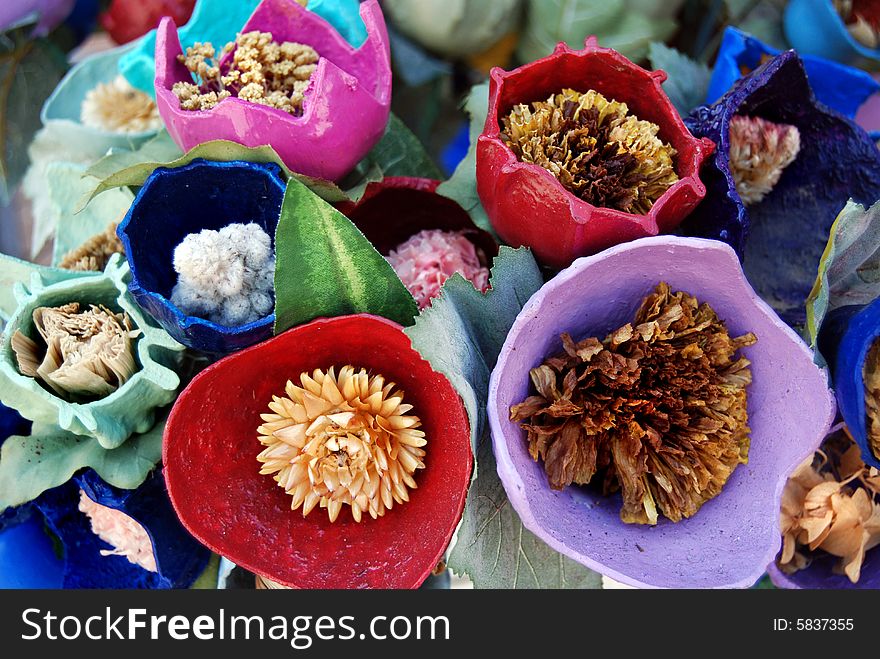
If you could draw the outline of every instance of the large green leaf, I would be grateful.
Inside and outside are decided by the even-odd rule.
[[[866,304],[880,296],[880,201],[868,209],[850,200],[837,217],[831,228],[828,242],[819,264],[817,279],[807,300],[807,323],[806,330],[811,346],[815,349],[823,321],[828,313],[842,306]],[[821,355],[817,352],[817,360],[821,360]]]
[[[88,467],[93,468],[104,481],[116,487],[130,489],[138,487],[161,459],[162,438],[165,422],[163,418],[147,433],[133,436],[118,448],[110,450],[102,448],[95,438],[73,435],[55,427],[34,426],[31,436],[12,436],[4,442],[0,451],[0,510],[31,501],[43,492],[66,482],[79,470]]]
[[[275,333],[322,316],[331,317],[356,313],[369,313],[390,319],[408,326],[419,311],[415,301],[389,264],[350,220],[294,178],[288,184],[275,237],[276,255],[275,285],[276,307]]]
[[[477,455],[479,473],[469,492],[461,525],[458,530],[456,543],[448,559],[448,565],[455,573],[468,575],[476,588],[547,588],[598,589],[602,587],[601,576],[554,550],[524,527],[508,499],[497,473],[490,439],[487,435],[481,443]]]
[[[696,107],[702,105],[705,101],[711,75],[711,71],[707,66],[692,59],[675,49],[658,42],[651,42],[648,56],[653,69],[661,69],[667,73],[668,77],[663,84],[663,89],[681,116],[686,116]]]
[[[52,43],[45,39],[29,40],[28,33],[33,26],[27,26],[5,34],[0,43],[0,204],[7,204],[13,187],[18,183],[28,165],[27,147],[40,126],[40,108],[62,78],[67,66],[64,56]]]
[[[469,414],[474,452],[486,428],[485,412],[490,374],[507,334],[522,306],[543,283],[540,271],[530,251],[526,248],[514,249],[505,246],[501,248],[491,270],[490,289],[485,294],[476,290],[471,283],[458,274],[452,276],[443,285],[440,297],[421,313],[414,326],[406,330],[414,347],[439,372],[443,373],[452,383],[462,398]]]
[[[473,86],[469,94],[464,107],[470,118],[470,144],[466,156],[458,165],[450,178],[438,187],[437,193],[452,199],[468,212],[475,224],[490,233],[494,233],[487,215],[478,195],[476,183],[476,152],[477,140],[483,129],[487,117],[489,88],[488,82]]]

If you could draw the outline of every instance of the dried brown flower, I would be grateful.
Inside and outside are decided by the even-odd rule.
[[[633,322],[610,333],[603,341],[590,337],[576,343],[568,334],[562,334],[563,351],[530,372],[536,393],[511,409],[510,417],[527,431],[531,457],[543,460],[550,486],[557,490],[572,484],[588,484],[599,474],[605,495],[621,489],[623,522],[657,524],[658,510],[673,522],[694,515],[704,502],[717,495],[737,465],[746,462],[750,442],[745,389],[751,381],[750,361],[735,355],[739,349],[757,341],[752,333],[733,339],[711,307],[684,292],[673,292],[662,282],[642,303]]]
[[[278,43],[272,40],[272,34],[254,31],[238,35],[235,42],[227,44],[222,53],[233,52],[232,61],[220,67],[213,45],[209,43],[197,43],[178,58],[196,78],[199,84],[188,82],[176,82],[172,90],[180,101],[180,107],[185,110],[208,110],[230,96],[282,110],[296,116],[301,115],[304,95],[319,58],[315,50],[309,46],[293,42]]]
[[[646,213],[666,190],[678,180],[673,163],[676,151],[657,137],[658,126],[629,114],[626,104],[607,99],[593,89],[585,93],[565,89],[543,101],[517,105],[502,119],[504,140],[521,161],[539,165],[552,173],[564,187],[585,201],[594,205],[634,213]]]
[[[867,430],[871,448],[875,456],[880,460],[880,340],[876,340],[872,345],[866,357],[863,367],[863,378],[865,385],[865,401],[867,420]]]
[[[861,458],[860,451],[847,432],[837,432],[827,438],[821,450],[801,465],[790,478],[783,493],[780,521],[780,527],[783,537],[783,549],[777,561],[781,569],[790,574],[809,566],[816,552],[824,552],[840,558],[836,568],[854,583],[858,583],[861,567],[867,551],[880,544],[880,470],[866,467]]]
[[[102,271],[113,254],[124,252],[124,248],[116,233],[117,224],[114,222],[102,233],[92,237],[80,246],[66,254],[59,263],[59,267],[76,271]]]
[[[330,520],[335,521],[343,505],[351,506],[353,519],[360,522],[364,511],[375,519],[393,506],[409,500],[408,488],[415,489],[414,471],[423,468],[426,442],[418,417],[408,414],[413,406],[403,402],[404,394],[380,375],[370,376],[364,368],[357,372],[351,365],[340,369],[338,379],[333,368],[300,374],[301,388],[287,382],[286,397],[274,397],[269,406],[272,413],[261,415],[264,422],[258,429],[260,442],[267,448],[257,456],[262,465],[260,474],[272,474],[280,487],[293,497],[291,509],[302,507],[304,517],[317,505],[327,509]]]
[[[42,380],[60,396],[71,400],[83,400],[99,398],[110,394],[122,386],[138,369],[134,354],[134,342],[141,330],[134,330],[127,313],[115,314],[105,307],[91,305],[89,310],[81,311],[79,303],[75,302],[58,307],[39,307],[33,311],[33,322],[41,338],[40,342],[34,341],[18,330],[12,335],[11,344],[22,375]]]
[[[737,192],[745,205],[757,203],[770,193],[778,182],[784,169],[795,160],[800,148],[800,134],[795,126],[774,123],[757,117],[735,116],[730,123],[730,166],[736,186]]]
[[[95,128],[108,131],[124,133],[139,132],[158,129],[162,124],[157,105],[149,95],[134,88],[120,75],[108,83],[101,83],[87,93],[81,105],[80,118],[83,124]]]

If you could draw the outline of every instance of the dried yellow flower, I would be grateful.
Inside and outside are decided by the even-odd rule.
[[[827,438],[822,449],[800,466],[790,478],[783,493],[780,521],[780,527],[783,537],[783,549],[778,559],[781,569],[790,574],[808,566],[817,552],[823,552],[841,558],[836,568],[854,583],[858,582],[866,552],[880,544],[880,471],[865,466],[861,459],[859,448],[846,433],[836,433]]]
[[[116,233],[117,224],[114,222],[102,233],[92,237],[80,246],[66,254],[59,263],[59,267],[70,270],[79,271],[102,271],[113,254],[125,252],[123,246]]]
[[[562,334],[563,352],[550,358],[529,373],[536,393],[510,409],[510,417],[526,430],[531,458],[542,461],[552,489],[599,480],[605,494],[622,490],[621,520],[628,523],[656,524],[660,513],[675,522],[695,514],[706,501],[718,495],[735,468],[747,460],[750,438],[748,423],[746,388],[751,382],[750,362],[744,357],[735,357],[738,350],[757,341],[753,333],[731,339],[724,324],[710,306],[685,293],[672,291],[662,282],[641,304],[634,321],[610,333],[603,341],[591,337],[575,343],[568,334]]]
[[[867,432],[873,454],[880,460],[880,340],[876,340],[872,345],[866,357],[863,367],[863,378],[865,385],[865,403],[867,419]]]
[[[730,123],[730,165],[737,191],[745,206],[760,202],[777,184],[783,172],[796,158],[800,148],[800,134],[795,126],[773,123],[757,117],[735,116]]]
[[[417,488],[413,473],[424,466],[426,440],[418,417],[408,414],[413,406],[403,402],[405,394],[379,375],[370,376],[364,368],[357,372],[352,366],[344,366],[336,376],[333,368],[300,374],[301,388],[288,381],[285,398],[274,396],[269,406],[272,413],[261,415],[264,422],[258,429],[259,440],[266,448],[257,456],[262,465],[260,473],[272,475],[280,487],[293,497],[291,509],[301,508],[304,517],[317,505],[327,509],[330,520],[335,522],[343,505],[350,505],[354,520],[360,522],[364,511],[375,519],[394,505],[409,500],[408,488]]]
[[[18,330],[12,335],[11,344],[22,374],[43,381],[61,397],[74,400],[88,400],[107,396],[125,383],[139,369],[134,354],[134,341],[140,334],[140,330],[133,329],[128,314],[115,314],[105,307],[91,305],[89,310],[81,312],[79,303],[75,302],[59,307],[39,307],[33,311],[33,322],[41,338],[41,342],[34,341]]]
[[[301,114],[304,95],[319,58],[315,50],[309,46],[293,42],[274,42],[271,33],[254,31],[238,35],[234,43],[227,44],[222,53],[233,52],[232,61],[220,69],[214,47],[209,43],[197,43],[178,58],[196,77],[199,83],[176,82],[172,89],[184,110],[209,110],[225,98],[234,97],[282,110],[296,116]]]
[[[659,126],[629,114],[626,104],[611,100],[593,90],[581,93],[565,88],[561,93],[552,95],[545,101],[517,105],[502,119],[504,140],[521,161],[536,164],[550,171],[564,187],[582,199],[596,206],[636,213],[646,213],[663,193],[678,180],[673,161],[676,151],[658,138]]]
[[[101,83],[87,93],[81,105],[80,117],[83,124],[102,130],[124,133],[142,132],[161,128],[162,123],[156,104],[150,96],[132,87],[123,76],[119,75],[110,83]]]

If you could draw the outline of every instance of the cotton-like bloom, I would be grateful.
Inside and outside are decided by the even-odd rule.
[[[433,229],[420,231],[388,254],[387,259],[421,308],[428,306],[431,300],[439,295],[442,284],[455,273],[459,273],[479,290],[485,292],[489,286],[489,270],[482,263],[477,251],[477,247],[461,233]]]
[[[275,260],[269,235],[256,223],[233,223],[217,231],[208,229],[187,236],[174,252],[174,268],[179,277],[171,295],[171,301],[186,313],[206,318],[221,325],[232,326],[242,325],[259,319],[270,313],[273,307],[273,284]]]

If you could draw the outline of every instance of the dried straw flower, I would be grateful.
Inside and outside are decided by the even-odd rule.
[[[286,397],[274,397],[269,406],[272,413],[261,415],[265,423],[258,428],[260,442],[267,448],[257,456],[262,465],[260,474],[272,474],[280,487],[293,497],[291,509],[302,507],[304,517],[317,505],[326,508],[331,522],[336,520],[343,505],[351,506],[352,516],[358,523],[365,511],[374,519],[385,514],[386,509],[409,500],[408,488],[417,488],[413,473],[424,466],[426,440],[418,416],[407,414],[413,407],[403,402],[404,394],[380,375],[369,376],[366,370],[346,366],[341,369],[337,378],[333,368],[300,374],[301,388],[287,382]]]
[[[739,196],[746,205],[760,202],[774,187],[778,182],[784,169],[795,160],[800,148],[800,134],[795,126],[773,123],[757,117],[735,116],[730,123],[730,166]]]
[[[746,387],[751,381],[750,362],[735,352],[757,341],[752,333],[734,339],[710,306],[683,292],[674,293],[662,282],[642,303],[633,322],[610,333],[603,341],[591,337],[575,343],[567,333],[562,335],[564,352],[551,357],[530,372],[536,393],[510,409],[510,418],[527,430],[530,454],[534,460],[542,459],[552,489],[561,489],[571,484],[588,484],[599,473],[605,495],[621,489],[623,504],[620,515],[623,522],[657,524],[658,510],[675,523],[696,513],[703,503],[717,495],[737,465],[747,461],[749,438]]]
[[[59,267],[70,270],[79,271],[103,271],[110,257],[116,253],[124,253],[124,248],[116,233],[117,224],[114,222],[102,233],[92,237],[80,246],[66,254],[59,263]]]
[[[478,248],[461,232],[434,230],[423,230],[410,238],[388,254],[387,259],[407,288],[419,304],[420,309],[429,305],[431,300],[439,295],[441,286],[453,274],[458,273],[473,284],[476,289],[485,292],[489,286],[489,270],[482,264]]]
[[[835,569],[857,584],[866,552],[880,544],[880,471],[865,466],[861,459],[859,449],[847,432],[837,432],[827,438],[821,450],[801,465],[790,478],[784,490],[781,509],[780,526],[783,537],[783,549],[777,561],[781,569],[790,574],[809,566],[816,552],[823,552],[841,558]]]
[[[178,58],[195,77],[198,84],[187,82],[175,83],[172,90],[180,101],[180,107],[185,110],[209,110],[226,98],[233,97],[279,109],[295,116],[301,115],[304,95],[319,58],[315,50],[309,46],[293,42],[278,43],[272,40],[272,34],[253,31],[238,35],[235,42],[227,44],[220,56],[233,51],[232,61],[220,66],[214,47],[211,43],[197,43]]]
[[[880,340],[876,340],[872,345],[866,357],[863,367],[863,378],[865,385],[865,403],[867,418],[867,432],[872,452],[880,460]]]
[[[89,518],[92,532],[105,542],[111,545],[113,550],[100,550],[101,556],[124,556],[133,564],[138,565],[149,572],[158,572],[157,565],[150,538],[143,526],[131,517],[122,512],[97,503],[87,496],[84,491],[80,490],[79,510]]]
[[[880,8],[875,0],[833,0],[834,7],[846,25],[847,29],[855,40],[870,49],[876,49],[880,44]]]
[[[90,309],[80,312],[80,303],[74,302],[60,307],[39,307],[33,311],[33,322],[42,340],[39,344],[18,330],[12,335],[11,344],[22,375],[42,380],[62,398],[76,400],[97,399],[108,395],[120,388],[138,369],[134,354],[134,341],[140,334],[140,330],[134,330],[127,313],[115,314],[105,307],[90,305]]]
[[[80,117],[83,124],[90,127],[111,132],[126,133],[142,132],[161,128],[162,122],[156,104],[150,96],[132,87],[123,76],[119,75],[110,83],[101,83],[87,93],[81,105]]]
[[[658,126],[629,114],[626,104],[611,100],[592,90],[585,93],[565,89],[543,101],[517,105],[502,119],[504,140],[521,161],[539,165],[552,173],[566,189],[594,206],[641,214],[648,212],[658,198],[678,180],[673,161],[676,151],[657,137]]]

